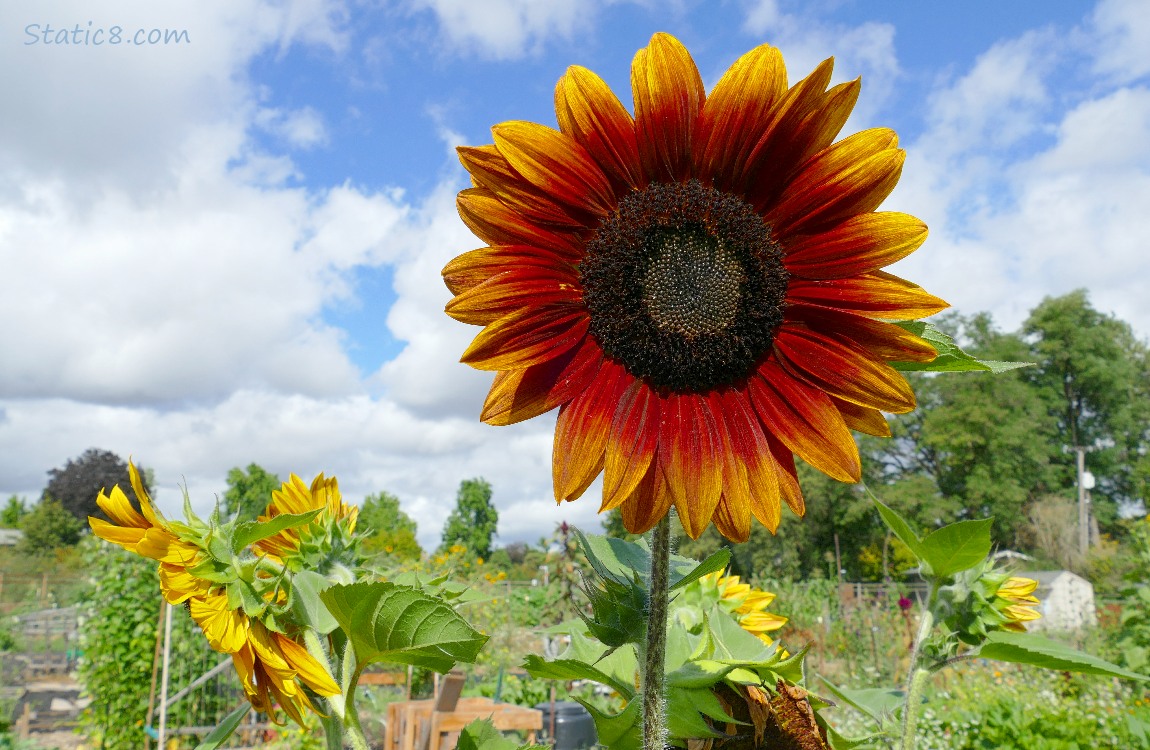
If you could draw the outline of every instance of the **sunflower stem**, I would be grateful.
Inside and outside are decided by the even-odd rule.
[[[930,669],[919,667],[923,656],[922,650],[934,627],[934,610],[938,599],[939,583],[932,580],[927,604],[922,614],[918,631],[913,646],[910,662],[903,711],[900,750],[914,750],[916,743],[916,733],[917,715],[923,692],[932,673]]]
[[[651,576],[646,643],[642,664],[642,717],[644,750],[663,750],[666,744],[665,662],[668,602],[668,582],[671,529],[670,513],[666,513],[654,529],[651,538]]]

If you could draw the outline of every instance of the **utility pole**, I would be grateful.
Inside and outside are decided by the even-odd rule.
[[[1078,515],[1078,543],[1080,556],[1084,561],[1090,545],[1090,501],[1089,490],[1095,486],[1095,480],[1093,474],[1085,470],[1085,454],[1090,448],[1083,446],[1073,446],[1077,456]]]

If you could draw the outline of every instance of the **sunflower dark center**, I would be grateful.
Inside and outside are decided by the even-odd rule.
[[[588,243],[580,275],[590,319],[590,331],[607,355],[619,361],[634,376],[645,379],[656,388],[680,392],[701,392],[744,379],[769,351],[781,321],[787,278],[780,251],[763,219],[744,200],[691,181],[680,184],[654,183],[625,197]]]

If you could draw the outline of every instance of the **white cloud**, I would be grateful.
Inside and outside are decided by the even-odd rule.
[[[1094,62],[1094,69],[1120,83],[1128,83],[1150,73],[1150,54],[1146,54],[1150,46],[1150,15],[1143,0],[1102,0],[1096,7],[1091,18],[1093,29],[1099,41]]]
[[[473,52],[481,56],[496,59],[510,59],[538,53],[550,37],[569,39],[578,31],[589,26],[596,9],[593,0],[486,0],[480,3],[469,0],[413,0],[414,8],[431,10],[437,17],[443,36],[460,51]]]

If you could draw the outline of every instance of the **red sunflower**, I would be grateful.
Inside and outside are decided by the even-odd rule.
[[[455,319],[484,327],[461,361],[497,373],[480,418],[493,425],[513,424],[559,407],[553,463],[555,498],[574,501],[604,472],[602,512],[619,506],[626,527],[637,534],[653,527],[675,504],[687,534],[697,538],[711,522],[731,540],[746,541],[752,516],[774,531],[783,501],[800,517],[805,511],[793,456],[842,481],[858,482],[861,464],[851,431],[890,435],[883,413],[913,410],[914,394],[889,361],[929,361],[937,355],[930,345],[891,322],[930,316],[948,305],[914,284],[879,270],[919,248],[928,231],[914,216],[874,211],[896,185],[905,156],[893,131],[880,127],[833,142],[858,98],[859,80],[829,87],[832,59],[789,89],[781,53],[766,44],[741,56],[707,96],[689,52],[672,36],[658,33],[633,61],[634,118],[595,73],[572,66],[556,85],[558,130],[519,120],[494,126],[494,145],[458,149],[475,186],[458,195],[459,215],[488,246],[457,257],[442,272],[454,297],[445,310]]]

